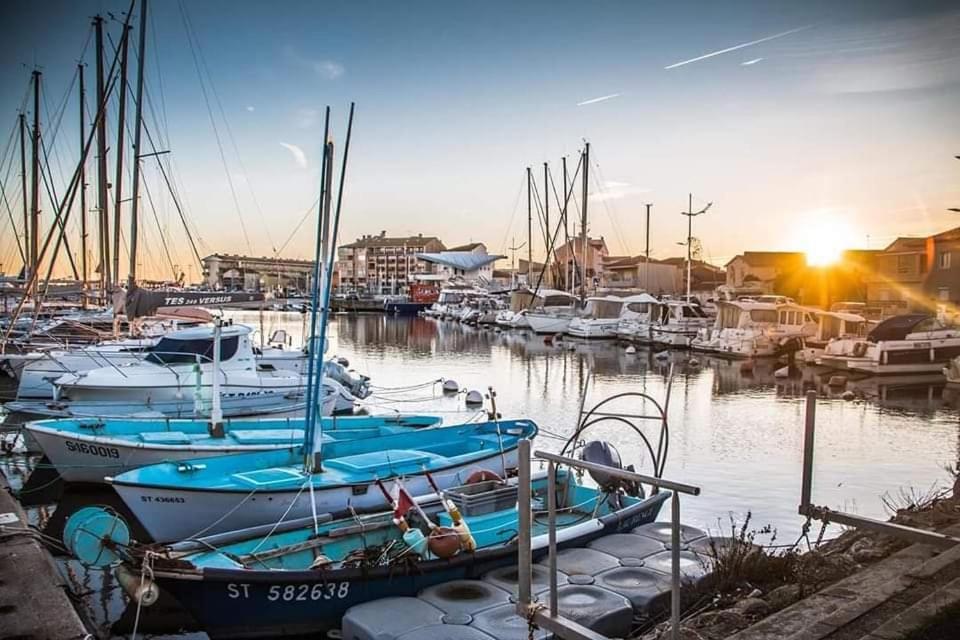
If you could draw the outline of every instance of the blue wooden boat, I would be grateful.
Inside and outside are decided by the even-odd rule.
[[[413,596],[426,587],[455,579],[478,578],[489,570],[517,563],[517,487],[515,479],[508,482],[486,482],[480,491],[462,491],[471,487],[458,487],[444,493],[449,500],[459,494],[480,507],[473,516],[462,501],[458,505],[476,548],[458,545],[438,557],[417,541],[430,526],[420,515],[409,515],[407,534],[402,534],[394,511],[325,522],[254,535],[242,532],[168,546],[129,547],[123,527],[118,527],[115,515],[100,513],[87,533],[71,534],[78,526],[69,527],[67,544],[104,563],[121,558],[120,581],[131,595],[147,606],[156,600],[160,589],[172,595],[193,615],[210,637],[276,637],[284,635],[317,634],[339,626],[343,614],[352,606],[387,596]],[[626,532],[655,520],[670,492],[663,492],[644,498],[580,486],[568,471],[558,471],[558,548],[577,547],[603,535]],[[420,498],[420,507],[442,536],[450,536],[456,520],[435,495]],[[548,542],[546,516],[535,517],[532,547],[535,559],[546,555]],[[533,506],[539,510],[546,502],[547,479],[541,476],[532,480]],[[115,540],[117,531],[122,531],[120,542],[103,551],[101,532],[110,532]],[[482,504],[502,505],[486,514]],[[420,536],[407,535],[415,529]]]
[[[33,440],[33,450],[41,450],[65,481],[100,483],[105,477],[120,474],[138,467],[169,461],[193,459],[237,453],[265,451],[300,446],[304,440],[304,418],[287,418],[233,421],[226,419],[222,433],[211,429],[207,420],[129,420],[72,419],[35,421],[25,425],[26,437]],[[439,425],[442,419],[431,415],[392,415],[325,417],[321,419],[321,436],[324,443],[376,437]]]
[[[403,476],[412,495],[430,494],[432,489],[424,473],[430,472],[441,489],[461,484],[473,473],[482,469],[503,476],[517,465],[517,447],[520,439],[532,439],[538,431],[534,422],[525,420],[503,420],[459,425],[368,438],[324,443],[317,465],[308,446],[277,450],[149,465],[105,479],[113,487],[153,539],[158,542],[178,541],[202,535],[224,532],[308,516],[312,513],[343,513],[350,509],[360,512],[383,508],[383,499],[375,483]]]

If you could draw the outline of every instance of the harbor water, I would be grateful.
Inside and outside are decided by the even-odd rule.
[[[810,389],[818,390],[813,496],[814,503],[871,517],[888,518],[886,501],[899,503],[947,483],[946,469],[960,462],[960,390],[945,387],[943,378],[849,380],[845,388],[828,387],[829,372],[801,367],[786,378],[775,375],[781,364],[759,361],[752,365],[681,351],[663,352],[639,347],[634,354],[615,341],[546,340],[527,331],[469,327],[451,321],[375,314],[340,314],[332,317],[327,354],[347,358],[350,368],[371,377],[375,392],[365,403],[368,411],[437,412],[448,422],[476,419],[476,407],[465,407],[464,394],[444,395],[439,381],[455,379],[461,390],[495,391],[496,409],[502,416],[531,418],[542,428],[533,448],[559,451],[577,426],[583,387],[587,387],[584,409],[618,393],[640,392],[663,404],[669,387],[669,449],[664,476],[702,487],[702,495],[681,500],[681,521],[717,534],[729,533],[731,517],[740,524],[750,512],[752,528],[773,527],[779,542],[793,543],[805,522],[798,514],[805,394]],[[76,562],[61,559],[88,616],[103,630],[123,617],[124,622],[114,629],[129,629],[135,611],[124,611],[124,597],[110,573],[83,570]],[[600,422],[585,437],[613,442],[625,462],[644,474],[652,471],[644,442],[623,422]],[[298,313],[227,312],[227,317],[259,328],[266,337],[283,328],[296,346],[302,342],[303,316]],[[53,536],[71,501],[82,507],[85,500],[109,501],[109,496],[73,496],[65,491],[61,508],[42,502],[43,482],[33,482],[31,516]],[[4,455],[3,466],[12,483],[23,483],[36,460]],[[646,415],[654,412],[653,403],[630,395],[604,409]],[[648,420],[643,427],[653,440],[658,436],[659,423]],[[174,614],[168,626],[175,630],[181,624]],[[152,628],[164,627],[155,611]],[[205,637],[187,632],[177,637]],[[660,519],[670,518],[665,508]]]

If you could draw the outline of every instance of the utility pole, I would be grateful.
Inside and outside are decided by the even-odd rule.
[[[148,0],[142,0],[139,30],[138,61],[138,75],[136,91],[136,108],[134,132],[133,157],[133,178],[130,225],[128,290],[132,290],[135,285],[137,271],[136,267],[138,236],[138,212],[140,176],[141,139],[144,75],[145,46]]]
[[[590,144],[586,141],[582,159],[583,163],[582,186],[582,209],[581,222],[582,244],[582,267],[581,290],[581,300],[585,302],[586,296],[587,258],[588,243],[587,228],[588,204],[588,185],[589,163],[589,150]]]
[[[32,273],[38,273],[39,269],[38,259],[39,255],[38,245],[40,203],[40,195],[39,191],[41,167],[40,162],[40,94],[41,72],[35,69],[32,73],[33,78],[34,98],[33,126],[32,137],[32,175],[31,190],[30,257]],[[36,277],[34,281],[36,287]]]
[[[526,274],[527,285],[529,288],[531,284],[532,264],[532,202],[531,198],[532,184],[532,176],[530,167],[526,167],[527,179],[527,191],[528,225],[528,238],[527,242],[528,250],[528,264]]]
[[[87,245],[86,176],[86,159],[84,152],[86,132],[85,113],[85,99],[84,66],[81,62],[78,66],[78,71],[80,108],[79,121],[81,164],[80,169],[80,214],[81,236],[81,275],[82,279],[81,292],[81,301],[83,308],[87,307],[87,282],[88,278]]]
[[[650,213],[652,205],[651,203],[645,203],[646,213],[646,222],[645,229],[646,233],[645,254],[645,289],[648,294],[650,293],[650,270],[649,266],[650,254]]]
[[[24,240],[23,244],[24,254],[24,275],[25,281],[29,279],[31,273],[32,265],[29,206],[27,196],[26,140],[26,133],[27,127],[24,113],[20,113],[19,117],[20,125],[20,150],[21,172],[21,192],[23,219],[23,228]]]
[[[703,209],[693,212],[692,193],[689,194],[688,211],[681,213],[688,217],[687,255],[687,278],[686,289],[687,301],[690,302],[691,292],[691,281],[692,265],[691,261],[692,257],[692,221],[693,217],[706,213],[712,205],[712,202],[708,203]]]
[[[106,116],[107,107],[105,98],[104,57],[103,28],[104,19],[98,15],[93,20],[95,32],[96,68],[96,90],[98,110],[97,125],[98,187],[98,229],[100,264],[100,279],[101,293],[106,301],[111,286],[110,265],[107,176],[106,137]]]
[[[113,239],[113,263],[112,272],[115,279],[119,284],[120,276],[121,210],[123,170],[126,96],[129,38],[129,32],[132,27],[125,25],[120,44],[120,70],[119,81],[116,168],[114,187],[114,216]]]

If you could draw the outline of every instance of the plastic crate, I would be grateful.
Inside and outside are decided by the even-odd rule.
[[[501,481],[493,480],[450,488],[444,494],[455,504],[462,515],[466,517],[476,516],[512,508],[516,505],[518,497],[518,487],[514,485],[509,485]]]

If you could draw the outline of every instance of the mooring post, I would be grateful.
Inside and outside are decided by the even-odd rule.
[[[806,395],[805,429],[804,436],[804,444],[802,469],[801,503],[798,510],[800,515],[807,515],[810,509],[811,503],[812,479],[812,469],[813,465],[817,391],[809,390]]]
[[[680,607],[681,600],[680,587],[680,516],[679,493],[673,490],[671,500],[671,636],[672,640],[679,640]]]
[[[525,617],[529,615],[529,609],[531,602],[532,564],[531,541],[532,520],[531,513],[531,497],[530,474],[531,444],[528,439],[521,439],[518,444],[518,493],[519,515],[518,562],[518,612]]]
[[[548,558],[549,566],[549,604],[551,617],[556,617],[558,613],[557,570],[557,533],[556,518],[557,500],[556,477],[556,463],[551,460],[548,464],[548,526],[549,554]]]

